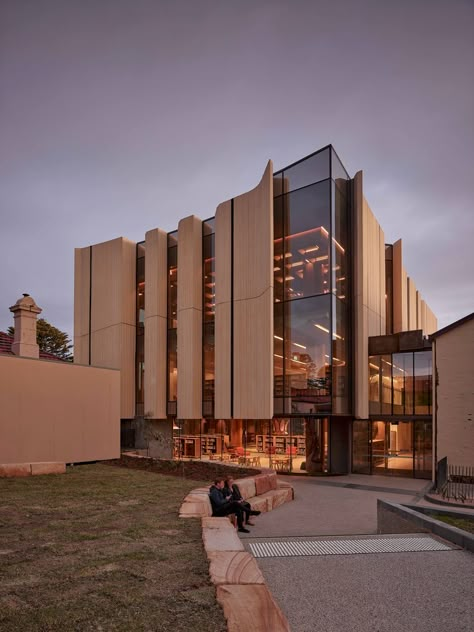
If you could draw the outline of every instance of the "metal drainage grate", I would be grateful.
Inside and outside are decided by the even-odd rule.
[[[282,557],[355,554],[407,552],[434,551],[447,551],[453,548],[429,536],[420,537],[378,537],[361,539],[294,541],[253,543],[249,544],[252,553],[256,558],[271,557]]]

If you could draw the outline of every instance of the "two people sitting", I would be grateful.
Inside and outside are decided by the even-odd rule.
[[[220,517],[235,514],[237,519],[238,532],[251,533],[244,525],[254,526],[250,521],[250,516],[256,516],[260,514],[260,511],[252,510],[250,504],[243,499],[238,486],[234,483],[234,479],[230,477],[226,479],[222,478],[216,478],[213,485],[210,488],[209,494],[213,512],[213,516]]]

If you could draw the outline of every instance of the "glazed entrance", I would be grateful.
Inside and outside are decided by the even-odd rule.
[[[174,420],[173,437],[174,457],[178,459],[200,459],[217,460],[258,467],[269,467],[279,472],[319,475],[348,472],[348,442],[349,420],[326,417],[280,417],[269,420]]]

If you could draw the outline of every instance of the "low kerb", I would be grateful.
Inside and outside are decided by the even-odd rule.
[[[180,518],[201,518],[204,547],[210,564],[209,571],[211,580],[216,587],[217,600],[223,609],[229,632],[239,632],[243,630],[252,630],[252,632],[289,632],[290,628],[285,616],[274,600],[266,584],[263,576],[253,556],[245,550],[235,528],[227,517],[212,517],[212,510],[207,489],[201,488],[190,491],[180,508]],[[273,470],[264,470],[261,475],[242,479],[236,481],[244,499],[248,501],[253,509],[264,512],[271,511],[286,502],[293,500],[294,496],[293,488],[287,483],[279,483]]]

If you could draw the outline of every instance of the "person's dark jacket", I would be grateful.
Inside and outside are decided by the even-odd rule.
[[[243,499],[238,486],[235,482],[232,486],[232,489],[229,489],[227,486],[222,490],[224,497],[230,495],[232,496],[231,500],[236,501],[244,500]]]
[[[228,502],[224,494],[224,490],[219,488],[212,484],[209,491],[209,495],[213,511],[223,508]]]

